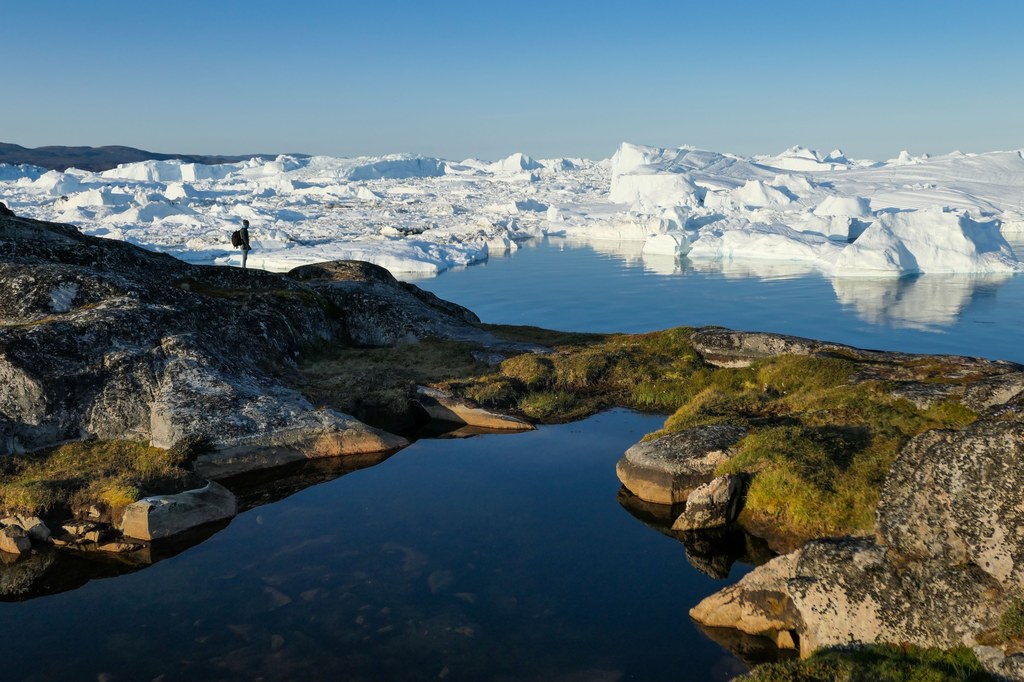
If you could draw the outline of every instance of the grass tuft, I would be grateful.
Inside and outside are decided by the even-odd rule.
[[[979,682],[993,680],[968,647],[958,647],[950,650],[926,649],[909,646],[872,645],[859,648],[822,650],[803,660],[791,660],[757,666],[749,674],[737,679],[746,682]]]
[[[7,513],[19,512],[42,515],[55,509],[94,504],[108,510],[118,510],[147,494],[171,491],[192,480],[193,475],[184,466],[186,460],[178,453],[131,441],[92,441],[70,443],[49,451],[8,457],[0,481],[0,511]]]

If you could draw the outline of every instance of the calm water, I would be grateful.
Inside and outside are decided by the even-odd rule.
[[[419,286],[470,308],[486,322],[534,325],[565,330],[639,332],[683,325],[718,325],[743,330],[769,331],[825,339],[868,348],[982,356],[1024,362],[1024,276],[1000,277],[926,275],[898,280],[862,278],[831,279],[797,265],[781,263],[707,265],[661,257],[643,258],[636,243],[604,243],[575,247],[554,238],[528,244],[513,255],[416,282]],[[1015,242],[1016,252],[1024,254],[1024,243]]]
[[[628,446],[661,424],[662,418],[615,410],[581,422],[522,434],[418,442],[374,467],[353,472],[243,513],[205,542],[143,569],[66,590],[77,581],[43,566],[36,570],[56,594],[0,605],[0,637],[4,680],[565,680],[725,680],[745,666],[697,629],[685,614],[694,603],[750,569],[736,557],[765,556],[744,537],[688,546],[658,530],[658,522],[620,503],[614,464]],[[627,247],[601,251],[545,241],[502,259],[417,283],[476,311],[486,321],[597,331],[642,331],[678,325],[713,324],[821,337],[867,347],[981,355],[1022,361],[1024,278],[990,279],[924,277],[896,282],[838,282],[783,266],[763,266],[756,271],[700,270],[687,262],[645,261]],[[28,565],[0,566],[0,590],[23,579]],[[303,475],[335,476],[319,462]],[[111,563],[106,576],[132,569]]]
[[[722,584],[691,568],[682,544],[643,525],[618,504],[614,464],[624,449],[660,424],[662,419],[616,410],[582,422],[520,434],[418,442],[381,463],[244,513],[209,541],[136,573],[92,582],[77,590],[0,606],[5,680],[150,680],[266,679],[271,680],[665,680],[691,670],[694,679],[725,679],[743,667],[699,631],[686,616],[688,608]]]

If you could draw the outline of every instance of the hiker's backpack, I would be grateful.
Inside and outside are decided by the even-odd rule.
[[[242,238],[239,230],[235,230],[231,235],[231,243],[233,247],[240,247],[243,243]]]

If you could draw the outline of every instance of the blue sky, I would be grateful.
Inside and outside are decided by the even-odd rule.
[[[768,1],[648,2],[644,0],[513,2],[213,2],[53,2],[4,2],[5,66],[1,72],[0,140],[29,146],[125,144],[157,151],[200,153],[298,152],[349,155],[413,152],[450,158],[497,158],[519,150],[535,156],[608,157],[622,140],[662,146],[691,145],[742,154],[773,153],[795,144],[828,150],[839,146],[852,156],[883,159],[907,147],[913,154],[1024,148],[1024,2]]]

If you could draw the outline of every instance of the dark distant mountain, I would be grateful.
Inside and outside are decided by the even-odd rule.
[[[124,146],[89,147],[85,146],[47,146],[35,148],[26,148],[16,144],[0,143],[0,163],[13,164],[30,164],[53,170],[63,171],[70,167],[96,172],[111,169],[122,163],[128,163],[149,160],[170,160],[175,159],[191,163],[214,164],[243,161],[254,157],[263,158],[275,158],[277,154],[251,154],[236,156],[174,154],[157,153]],[[304,157],[308,155],[296,154],[294,156]]]

